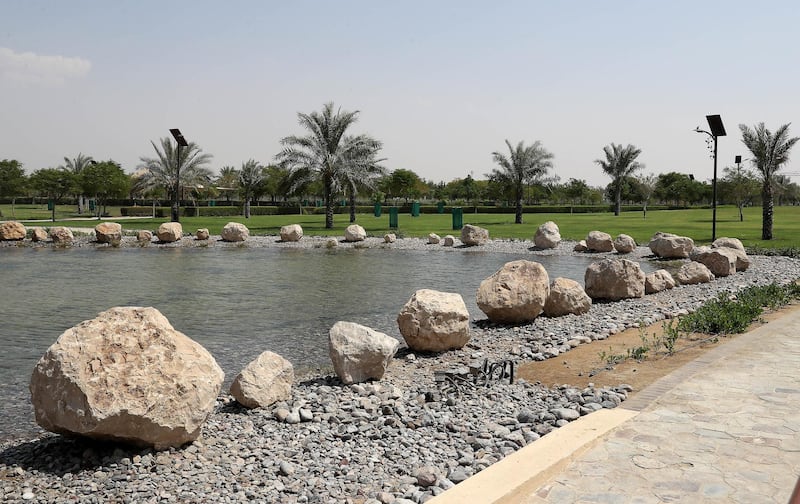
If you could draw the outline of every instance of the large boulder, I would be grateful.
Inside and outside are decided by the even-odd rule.
[[[166,243],[170,243],[180,241],[183,234],[182,225],[178,222],[165,222],[160,225],[156,231],[156,235],[159,241]]]
[[[657,232],[651,239],[649,243],[649,247],[653,254],[659,257],[666,258],[687,258],[694,247],[694,241],[689,237],[676,235],[669,233]]]
[[[670,273],[666,269],[661,269],[646,275],[645,282],[645,294],[651,294],[674,288],[676,286],[676,282]]]
[[[585,291],[593,299],[600,299],[617,300],[631,298],[643,297],[645,293],[645,274],[641,269],[639,263],[625,259],[613,259],[609,258],[591,264],[585,271]]]
[[[515,323],[528,322],[533,320],[542,313],[550,291],[548,273],[542,265],[533,261],[517,260],[506,263],[501,269],[482,281],[477,291],[476,300],[478,306],[492,322]]]
[[[461,242],[468,246],[474,246],[483,245],[487,243],[489,239],[489,234],[488,230],[474,225],[468,224],[463,226],[461,233]]]
[[[111,222],[103,222],[96,225],[94,229],[96,241],[99,243],[106,243],[110,244],[117,243],[122,240],[122,227],[119,223]]]
[[[364,241],[367,235],[365,229],[361,226],[357,224],[350,224],[345,230],[345,242],[357,242]]]
[[[552,249],[558,246],[561,240],[560,230],[555,222],[551,221],[547,221],[539,226],[534,236],[534,246],[540,249]]]
[[[23,240],[26,236],[27,232],[25,226],[19,222],[13,221],[8,221],[0,223],[0,241],[14,241]]]
[[[751,261],[745,251],[733,248],[725,248],[736,256],[736,271],[739,272],[745,271],[750,267]]]
[[[74,240],[74,236],[70,228],[65,227],[61,226],[58,226],[50,228],[50,236],[54,244],[61,245],[70,245]]]
[[[589,232],[586,238],[586,245],[588,250],[594,252],[610,252],[614,250],[614,244],[611,236],[607,233],[595,230]]]
[[[379,380],[383,377],[388,366],[399,347],[399,340],[365,326],[350,322],[340,321],[333,325],[329,333],[329,353],[335,372],[344,384],[349,384],[363,382],[369,380]]]
[[[618,253],[626,254],[632,252],[636,247],[636,243],[634,239],[630,236],[626,234],[620,234],[613,240],[613,245]]]
[[[167,319],[155,308],[131,307],[116,307],[106,311],[65,331],[37,362],[31,378],[30,390],[37,423],[46,430],[97,439],[119,441],[161,449],[180,446],[197,438],[203,424],[212,412],[225,375],[209,352],[200,345],[172,327]]]
[[[703,264],[695,261],[692,261],[681,266],[675,278],[678,283],[684,285],[689,285],[703,283],[707,283],[711,281],[715,278],[713,273]]]
[[[579,282],[567,278],[559,277],[553,280],[550,285],[550,291],[544,307],[544,315],[551,317],[556,317],[571,314],[577,315],[586,313],[591,309],[592,301]]]
[[[265,407],[280,401],[290,400],[294,380],[294,372],[292,364],[280,355],[270,351],[265,351],[243,369],[232,382],[229,393],[242,405],[249,408]]]
[[[737,255],[734,249],[726,248],[714,248],[702,247],[701,253],[692,254],[693,260],[703,264],[713,273],[715,277],[723,277],[728,276],[736,272]]]
[[[417,291],[402,308],[397,318],[398,327],[408,346],[413,350],[419,351],[438,352],[461,348],[469,342],[469,313],[461,295],[456,293],[449,293],[426,289],[422,289]]]
[[[36,227],[32,228],[31,233],[31,240],[34,242],[42,242],[47,240],[48,236],[47,231],[42,227]]]
[[[144,244],[148,243],[152,241],[153,233],[148,230],[138,230],[136,236],[137,243]]]
[[[298,242],[303,236],[303,231],[302,227],[298,224],[289,224],[281,227],[280,232],[280,237],[281,241],[288,242]]]
[[[728,248],[737,249],[744,252],[745,248],[740,240],[736,238],[726,237],[722,237],[717,239],[712,243],[711,248]]]
[[[243,224],[235,222],[229,222],[221,229],[221,240],[228,242],[242,242],[249,238],[249,229]]]

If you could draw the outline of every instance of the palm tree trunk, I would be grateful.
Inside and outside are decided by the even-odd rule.
[[[738,205],[739,214],[740,220],[740,222],[743,222],[743,203],[740,202]]]
[[[349,196],[348,194],[349,199],[350,219],[350,223],[356,223],[356,194],[354,189],[351,185],[348,190]]]
[[[616,189],[615,200],[615,216],[619,216],[621,211],[621,181],[618,181]]]
[[[324,197],[326,210],[325,225],[325,229],[333,229],[333,219],[334,211],[332,197],[332,182],[330,178],[326,176],[323,183],[324,187]]]
[[[516,187],[515,193],[516,205],[515,222],[517,224],[522,224],[523,221],[522,189],[521,184]]]
[[[762,189],[762,240],[771,240],[773,237],[773,189],[772,191],[771,181],[768,180],[764,182]]]

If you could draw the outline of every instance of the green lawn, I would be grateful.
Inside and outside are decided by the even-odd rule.
[[[464,214],[462,222],[487,228],[493,238],[531,239],[538,225],[549,220],[557,222],[563,238],[573,240],[583,239],[591,229],[604,231],[614,236],[621,233],[629,234],[639,243],[646,243],[656,230],[691,236],[698,244],[709,243],[711,239],[712,213],[711,209],[649,211],[645,220],[640,212],[626,212],[617,217],[610,213],[574,214],[524,214],[525,224],[513,224],[514,216],[510,214]],[[724,206],[717,209],[717,237],[728,236],[739,238],[747,245],[768,248],[800,247],[800,207],[776,207],[773,234],[775,238],[770,241],[761,241],[761,207],[746,208],[743,222],[739,221],[737,208],[730,206]],[[180,219],[186,232],[192,232],[199,228],[208,228],[212,234],[218,234],[226,222],[233,221],[244,223],[254,235],[277,235],[282,225],[299,223],[307,236],[322,235],[341,236],[349,223],[347,215],[337,214],[334,219],[334,230],[324,229],[324,215],[298,215],[238,217],[184,217]],[[399,229],[395,231],[399,236],[424,237],[433,232],[442,235],[459,233],[452,230],[452,218],[450,214],[423,214],[417,218],[406,214],[399,214]],[[357,222],[371,235],[380,236],[390,231],[388,211],[376,218],[371,214],[358,214]],[[96,222],[81,220],[64,220],[75,216],[75,206],[56,206],[57,224],[75,227],[93,227]],[[18,219],[48,219],[50,214],[45,205],[16,205],[15,212]],[[156,229],[165,219],[119,219],[125,229]],[[0,205],[4,220],[11,217],[11,205]],[[119,208],[108,208],[110,215],[119,215]]]

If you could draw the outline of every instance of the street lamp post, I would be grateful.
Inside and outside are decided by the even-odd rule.
[[[707,134],[713,141],[713,168],[712,191],[712,243],[716,238],[716,219],[717,197],[717,149],[718,137],[727,135],[720,115],[707,115],[706,118],[711,131],[702,130],[699,126],[695,128],[695,132]]]
[[[172,208],[171,217],[171,222],[179,222],[180,192],[180,176],[181,160],[180,155],[181,147],[188,147],[188,143],[178,128],[174,128],[169,131],[177,142],[176,159],[176,175],[174,193],[174,200]]]

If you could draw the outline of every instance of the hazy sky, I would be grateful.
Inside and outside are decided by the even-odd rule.
[[[721,114],[729,136],[719,139],[720,170],[739,154],[748,157],[737,126],[764,121],[769,129],[797,120],[790,133],[800,136],[800,8],[796,2],[686,1],[518,1],[215,1],[74,1],[1,0],[0,9],[0,158],[19,159],[27,171],[58,165],[82,152],[98,159],[113,158],[131,173],[142,156],[153,157],[152,144],[175,127],[213,156],[213,170],[225,165],[239,166],[250,157],[267,164],[280,149],[279,138],[300,132],[296,113],[318,110],[329,100],[346,110],[361,110],[352,133],[367,133],[383,142],[387,169],[409,168],[428,180],[447,181],[469,175],[480,179],[493,168],[490,152],[505,149],[504,140],[541,143],[554,154],[554,171],[563,181],[578,177],[598,186],[610,182],[593,162],[609,142],[637,145],[648,173],[679,171],[710,180],[713,166],[703,136],[692,131],[697,125],[707,128],[705,114]],[[785,171],[800,171],[799,147]]]

